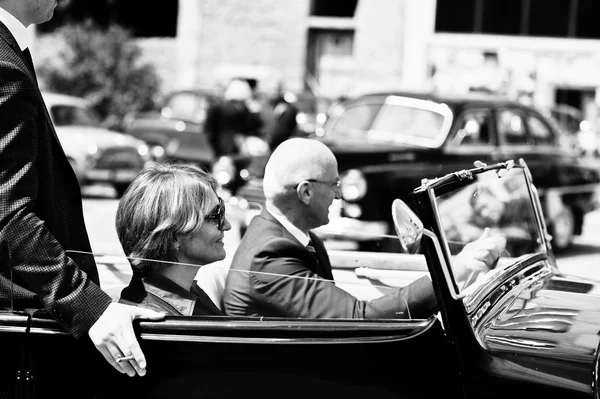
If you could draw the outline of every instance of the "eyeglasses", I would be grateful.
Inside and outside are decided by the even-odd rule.
[[[224,202],[222,198],[218,197],[219,203],[208,215],[206,215],[204,219],[207,221],[216,220],[218,230],[222,230],[225,222],[225,207]]]
[[[315,179],[306,179],[302,181],[312,182],[314,183],[329,184],[332,188],[336,189],[339,189],[341,184],[341,183],[338,177],[335,181],[323,181]],[[301,182],[297,184],[296,184],[295,188],[299,187],[298,186]]]

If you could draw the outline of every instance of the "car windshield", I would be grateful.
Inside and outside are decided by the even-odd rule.
[[[507,239],[506,247],[499,258],[497,269],[513,264],[529,256],[545,252],[545,244],[541,237],[540,229],[529,190],[524,169],[517,167],[507,170],[499,170],[504,173],[500,178],[497,170],[492,170],[475,176],[468,186],[435,196],[439,212],[440,220],[448,247],[452,256],[457,255],[467,244],[476,240],[482,235],[485,229],[490,229],[491,234],[503,234]],[[472,281],[467,281],[464,285],[465,289]]]
[[[368,103],[347,107],[337,118],[333,118],[329,128],[328,136],[333,139],[354,139],[371,143],[406,144],[428,147],[436,147],[442,144],[448,132],[452,118],[452,113],[446,105],[417,99],[395,96],[391,96],[386,99],[384,104]]]
[[[100,120],[91,110],[81,107],[66,105],[54,105],[50,110],[53,122],[57,126],[93,126],[97,127],[101,124]]]

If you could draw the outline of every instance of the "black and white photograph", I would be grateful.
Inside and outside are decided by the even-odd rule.
[[[0,0],[0,399],[113,399],[155,398],[216,399],[450,398],[463,399],[600,398],[600,1],[589,0]]]

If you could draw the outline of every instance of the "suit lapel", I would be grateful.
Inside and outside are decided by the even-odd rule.
[[[47,108],[43,98],[41,94],[35,74],[35,72],[30,69],[23,53],[20,49],[16,40],[5,25],[0,21],[0,38],[6,42],[12,49],[17,57],[21,62],[21,69],[25,71],[37,89],[37,94],[45,114],[47,127],[60,152],[66,157],[59,139],[57,135]]]
[[[333,281],[333,276],[331,266],[324,246],[322,240],[313,233],[309,231],[309,237],[315,249],[315,254],[312,253],[306,248],[265,208],[262,212],[260,216],[270,222],[276,224],[281,227],[281,233],[283,237],[294,241],[298,243],[298,245],[304,249],[314,261],[312,265],[306,265],[309,269],[323,278],[328,279]]]
[[[313,233],[309,232],[310,239],[315,249],[315,256],[318,261],[318,270],[317,274],[324,278],[328,279],[333,280],[332,269],[325,249],[323,245],[321,240]]]

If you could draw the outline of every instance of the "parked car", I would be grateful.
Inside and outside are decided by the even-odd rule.
[[[422,93],[393,92],[363,95],[343,101],[332,109],[325,124],[311,137],[328,145],[338,159],[343,200],[334,208],[337,213],[330,215],[330,224],[318,230],[324,238],[337,239],[342,238],[358,244],[360,248],[372,249],[385,241],[377,239],[394,233],[393,221],[385,210],[395,198],[402,198],[423,179],[467,167],[477,160],[487,163],[494,163],[500,160],[524,158],[528,163],[541,196],[554,248],[560,250],[567,248],[581,231],[585,214],[597,208],[600,177],[598,165],[581,159],[572,150],[562,146],[555,125],[534,108],[501,98],[483,96],[453,97]],[[233,160],[221,159],[212,169],[232,195],[232,202],[251,209],[248,213],[248,220],[264,202],[261,179],[266,161],[265,156]]]
[[[204,124],[208,110],[211,104],[221,100],[221,95],[217,90],[209,89],[183,89],[173,91],[165,96],[159,110],[139,113],[131,113],[126,116],[124,123],[126,132],[145,141],[151,147],[157,145],[165,149],[165,155],[167,159],[177,162],[186,162],[200,164],[210,169],[213,163],[217,161],[209,142],[204,132]],[[315,128],[324,122],[324,116],[319,110],[325,107],[327,103],[327,99],[318,99],[307,93],[296,95],[292,93],[286,93],[287,100],[294,104],[298,109],[297,121],[298,127],[298,135],[305,135],[314,132]],[[258,93],[254,102],[263,124],[263,130],[269,123],[268,119],[273,116],[269,100],[269,96],[264,93]],[[242,146],[243,151],[253,154],[265,152],[266,144],[262,137],[254,136],[248,136]],[[247,154],[242,154],[242,159],[246,158]]]
[[[126,132],[144,141],[151,147],[158,146],[165,149],[165,158],[173,161],[197,163],[209,167],[214,159],[214,154],[207,138],[203,133],[203,126],[209,106],[220,97],[216,91],[207,89],[187,89],[173,91],[165,96],[159,110],[140,113],[131,113],[126,116],[124,123]]]
[[[43,96],[60,142],[81,186],[94,183],[107,183],[113,185],[119,197],[141,170],[149,163],[160,159],[160,153],[155,157],[145,142],[129,135],[103,128],[99,118],[90,107],[89,102],[82,98],[54,93],[44,92]]]
[[[57,323],[32,309],[25,311],[0,310],[0,337],[3,343],[0,367],[0,397],[21,398],[43,397],[51,390],[77,389],[83,397],[108,398],[243,398],[303,398],[312,397],[335,398],[532,398],[599,398],[600,283],[562,274],[557,267],[550,245],[539,198],[525,162],[505,162],[457,171],[437,179],[426,180],[403,201],[395,200],[387,210],[395,223],[397,238],[406,253],[377,253],[346,251],[329,251],[337,285],[360,292],[366,300],[381,295],[374,291],[397,286],[386,282],[391,272],[409,281],[429,274],[437,297],[439,312],[426,319],[412,319],[409,313],[397,319],[380,320],[265,318],[214,316],[170,316],[160,321],[143,321],[136,325],[136,333],[148,363],[147,376],[131,378],[114,371],[94,348],[84,351]],[[463,223],[477,208],[471,204],[471,197],[490,188],[506,194],[506,212],[520,215],[503,224],[489,219],[479,228],[503,229],[508,244],[493,270],[458,283],[453,272],[457,254],[473,238],[456,238],[454,231],[457,223]],[[507,234],[511,227],[519,234]]]

